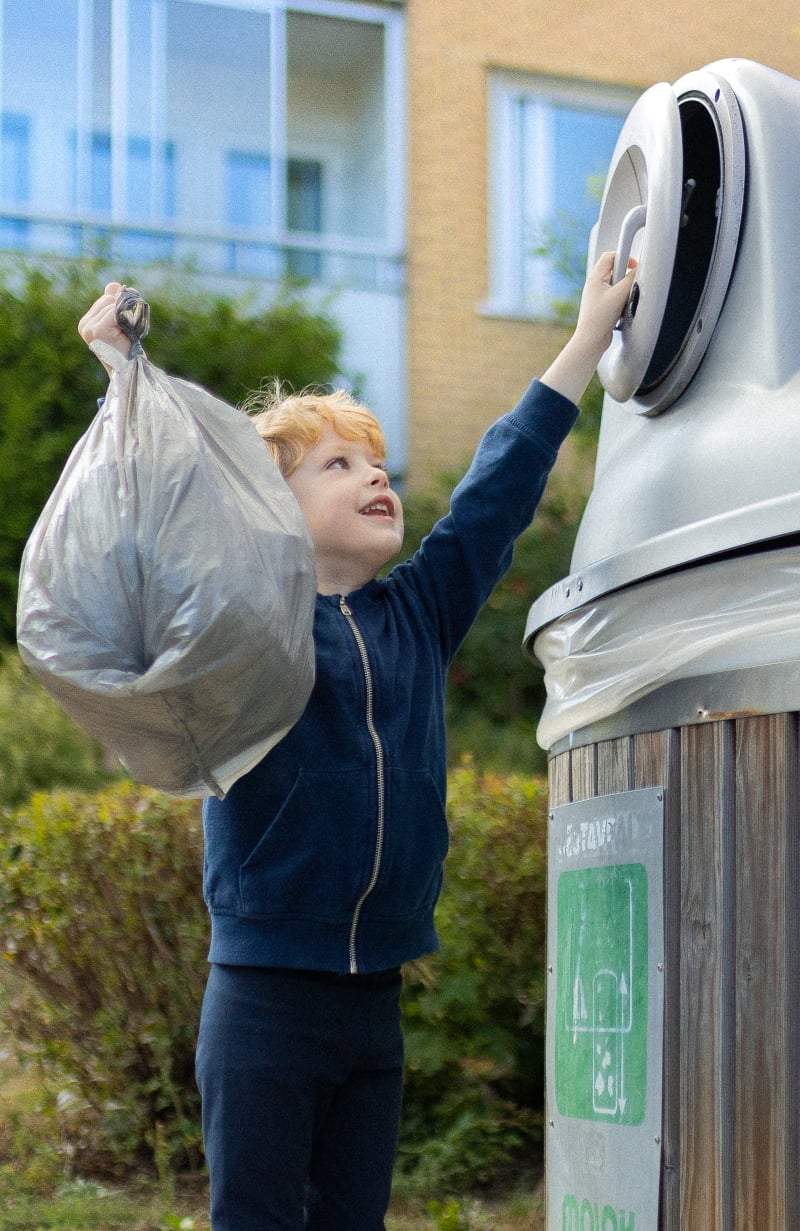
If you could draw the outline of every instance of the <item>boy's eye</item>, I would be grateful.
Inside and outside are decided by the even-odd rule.
[[[333,458],[328,462],[327,467],[328,469],[337,468],[347,468],[349,464],[347,458],[341,455]]]

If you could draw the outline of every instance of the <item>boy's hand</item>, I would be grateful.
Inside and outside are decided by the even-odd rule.
[[[131,341],[119,327],[116,320],[116,303],[117,295],[123,284],[116,282],[112,282],[106,285],[104,292],[94,303],[79,321],[78,332],[87,345],[94,341],[102,341],[116,347],[127,359],[131,349]]]
[[[611,343],[614,326],[622,314],[633,284],[636,266],[636,260],[629,260],[627,274],[617,283],[612,285],[615,254],[608,251],[601,256],[587,278],[582,294],[577,324],[573,335],[542,377],[543,382],[576,403],[580,400],[604,352]]]
[[[633,259],[629,260],[626,275],[612,286],[615,252],[606,252],[598,260],[594,268],[589,274],[583,289],[575,335],[589,348],[597,350],[597,363],[611,342],[613,329],[623,312],[632,288],[637,262]]]

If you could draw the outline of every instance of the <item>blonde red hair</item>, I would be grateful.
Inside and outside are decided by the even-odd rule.
[[[328,393],[308,389],[298,393],[286,392],[277,380],[251,396],[242,407],[250,416],[258,432],[285,478],[291,475],[307,452],[317,444],[328,426],[345,440],[364,440],[378,459],[385,462],[386,448],[383,432],[375,415],[343,389]]]

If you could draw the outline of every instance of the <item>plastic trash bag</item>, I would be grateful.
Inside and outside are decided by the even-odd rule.
[[[150,363],[138,345],[130,358],[97,341],[91,347],[114,370],[105,403],[74,450],[26,545],[21,570],[17,617],[19,651],[27,666],[72,718],[116,756],[134,779],[179,796],[222,795],[289,730],[302,712],[314,682],[312,626],[316,586],[312,545],[297,503],[248,418],[195,385],[170,377]],[[140,334],[146,327],[146,319],[134,322]]]
[[[695,677],[730,673],[749,668],[796,661],[800,655],[800,551],[795,546],[708,562],[647,580],[603,596],[553,622],[535,638],[534,653],[544,668],[547,699],[537,730],[538,743],[548,750],[563,737],[619,713],[666,684]]]

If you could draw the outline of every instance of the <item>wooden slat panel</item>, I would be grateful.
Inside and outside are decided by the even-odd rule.
[[[550,763],[551,805],[649,785],[665,787],[665,949],[664,1168],[659,1231],[748,1231],[760,1225],[772,1231],[800,1231],[800,963],[800,735],[797,715],[768,715],[610,740],[560,755]]]
[[[736,909],[735,1130],[733,1166],[737,1231],[759,1226],[781,1229],[797,1226],[797,1208],[787,1209],[786,1170],[797,1171],[796,1106],[798,1095],[798,1068],[792,1019],[796,1015],[797,983],[787,984],[787,974],[796,964],[796,886],[787,883],[787,862],[798,839],[793,819],[797,800],[796,740],[794,718],[790,715],[769,715],[737,721],[736,790]]]
[[[633,761],[632,784],[634,789],[656,786],[669,787],[668,779],[675,775],[675,786],[679,785],[679,732],[674,729],[636,735],[633,739]]]
[[[596,789],[596,767],[597,745],[589,745],[573,750],[571,757],[572,783],[572,796],[573,800],[592,798],[598,793]]]
[[[620,738],[604,741],[597,744],[597,755],[596,794],[603,795],[631,790],[631,780],[632,768],[631,761],[632,753],[631,749],[632,741],[631,737],[625,736]]]
[[[549,805],[553,807],[571,802],[571,755],[569,751],[550,758],[548,768],[549,790]]]
[[[633,789],[661,786],[665,789],[664,838],[664,1056],[663,1079],[663,1151],[660,1231],[680,1231],[680,1178],[681,1112],[680,965],[681,835],[680,731],[675,729],[638,735],[633,739]]]
[[[800,1099],[797,1093],[800,1087],[800,943],[800,815],[800,716],[795,712],[792,716],[791,747],[788,754],[786,795],[787,805],[785,896],[786,928],[786,947],[784,981],[784,1002],[787,1021],[786,1038],[787,1060],[787,1089],[795,1093],[788,1096],[786,1141],[787,1161],[784,1174],[787,1216],[787,1231],[800,1231]]]
[[[681,920],[680,1019],[681,1029],[681,1228],[688,1231],[731,1231],[736,1225],[733,1212],[730,1143],[732,1116],[731,1082],[733,1038],[732,937],[734,814],[734,723],[726,721],[681,730],[682,897]]]

